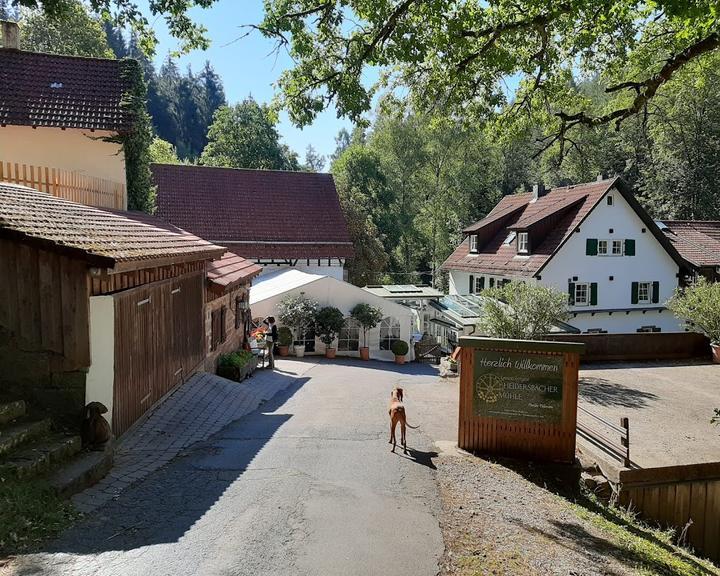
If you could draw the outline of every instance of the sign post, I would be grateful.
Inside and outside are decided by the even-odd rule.
[[[464,450],[547,461],[573,462],[575,457],[579,355],[584,351],[584,344],[543,341],[509,340],[472,337],[464,337],[460,340],[461,362],[458,446]]]

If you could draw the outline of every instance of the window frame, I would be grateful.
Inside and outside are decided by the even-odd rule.
[[[389,316],[382,319],[379,326],[379,350],[391,350],[392,341],[401,339],[400,322],[396,317]],[[385,335],[383,335],[383,330],[387,331]],[[395,336],[395,328],[397,332],[397,336]]]
[[[653,281],[638,281],[637,304],[652,304],[653,286]],[[643,285],[647,287],[646,294],[647,292],[647,296],[645,299],[641,298],[641,293]]]
[[[599,239],[598,241],[597,254],[599,256],[608,256],[609,254],[608,250],[609,244],[610,241],[606,239]],[[604,244],[604,251],[601,250],[601,248]]]
[[[574,286],[574,306],[580,306],[585,307],[590,305],[591,287],[591,283],[587,282],[576,282]],[[584,297],[584,301],[580,302],[578,298],[579,292],[579,288],[584,288],[585,293]]]
[[[610,255],[615,256],[623,256],[624,254],[624,244],[623,240],[616,240],[614,239],[610,242],[612,242]],[[619,252],[616,253],[615,250],[616,245],[620,246],[619,247]]]
[[[353,317],[347,317],[341,329],[338,334],[337,341],[337,352],[355,352],[359,351],[360,333],[362,329],[359,323]],[[345,336],[351,331],[356,334],[352,337]],[[344,347],[345,341],[351,346]]]
[[[470,234],[469,237],[469,249],[471,253],[477,253],[478,251],[478,239],[477,234]]]
[[[516,237],[517,245],[517,254],[529,254],[529,232],[518,232]]]
[[[474,281],[475,282],[474,289],[474,293],[478,293],[482,292],[485,288],[485,285],[484,276],[475,276]]]

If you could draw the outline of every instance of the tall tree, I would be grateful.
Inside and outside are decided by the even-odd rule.
[[[319,154],[312,145],[308,145],[305,154],[305,158],[304,169],[313,172],[322,172],[324,168],[325,164],[325,157]]]

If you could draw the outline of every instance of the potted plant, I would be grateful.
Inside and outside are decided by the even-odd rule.
[[[357,321],[362,328],[363,334],[363,346],[359,348],[360,356],[363,360],[369,360],[369,349],[367,345],[367,336],[368,330],[372,329],[380,323],[383,318],[383,314],[381,310],[366,303],[358,303],[351,311],[351,317]]]
[[[279,311],[278,316],[281,324],[290,327],[294,334],[295,341],[294,346],[295,353],[297,357],[304,357],[305,345],[299,341],[300,333],[306,326],[314,322],[318,306],[317,302],[308,298],[302,293],[296,296],[290,296],[282,300],[277,307]]]
[[[320,339],[325,345],[325,356],[328,358],[335,358],[336,350],[332,345],[345,322],[343,314],[338,308],[330,306],[320,308],[315,317],[315,329]]]
[[[394,340],[391,344],[391,350],[395,356],[395,364],[405,364],[405,357],[409,350],[408,343],[403,340]]]
[[[222,377],[239,382],[243,380],[251,374],[255,367],[253,354],[250,351],[241,350],[221,355],[218,359],[217,374]]]
[[[292,343],[293,339],[292,331],[287,326],[283,326],[278,329],[278,347],[279,355],[285,357],[289,355],[289,348]]]
[[[712,283],[701,277],[698,281],[683,289],[677,289],[674,295],[667,304],[668,309],[679,318],[686,320],[689,330],[705,334],[709,338],[713,361],[720,364],[720,283]]]

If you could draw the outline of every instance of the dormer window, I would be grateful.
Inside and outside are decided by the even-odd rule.
[[[478,239],[477,235],[473,234],[469,236],[470,248],[470,252],[473,253],[477,253],[478,251]]]
[[[519,232],[517,235],[517,252],[520,254],[527,254],[529,251],[529,236],[527,232]]]

